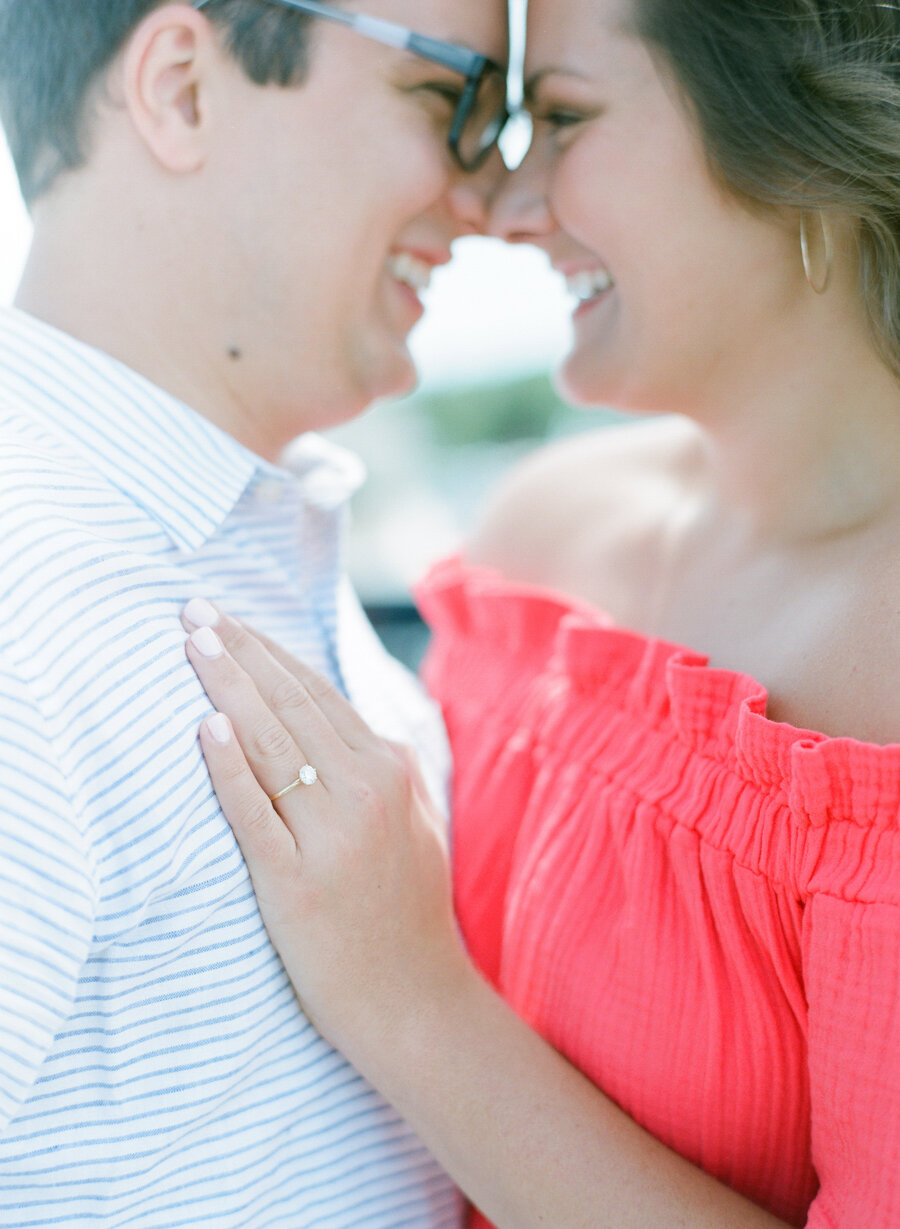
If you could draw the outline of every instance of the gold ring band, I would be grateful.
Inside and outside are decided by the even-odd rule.
[[[299,771],[297,778],[283,789],[270,797],[270,801],[274,802],[284,797],[298,787],[302,785],[309,786],[315,784],[319,778],[316,770],[311,764],[304,764]]]

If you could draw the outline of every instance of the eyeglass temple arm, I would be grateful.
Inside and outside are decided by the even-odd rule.
[[[278,6],[292,9],[351,27],[382,43],[402,49],[408,48],[411,31],[390,21],[351,13],[328,4],[318,3],[314,0],[274,0]],[[193,7],[198,10],[207,6],[213,0],[194,0]]]
[[[320,4],[313,0],[275,0],[279,5],[343,24],[380,43],[403,50],[409,50],[421,56],[467,75],[473,71],[473,65],[482,59],[477,53],[417,34],[398,24],[384,19],[353,13],[325,4]],[[193,7],[200,10],[212,0],[194,0]]]
[[[346,23],[362,34],[381,43],[403,50],[408,50],[420,56],[467,75],[473,71],[473,66],[480,66],[484,58],[474,51],[415,33],[407,28],[386,20],[365,15],[344,13],[339,10],[334,10],[335,14],[341,12],[341,18],[347,19]],[[305,6],[312,10],[313,0],[302,0]]]

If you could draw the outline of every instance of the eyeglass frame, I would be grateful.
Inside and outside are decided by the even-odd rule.
[[[505,80],[508,71],[493,59],[465,47],[419,34],[406,27],[384,19],[347,11],[317,0],[266,0],[277,6],[339,23],[376,42],[409,52],[420,58],[454,71],[465,78],[465,84],[454,114],[447,140],[449,150],[460,168],[469,174],[480,168],[496,146],[511,115],[508,100],[498,115],[496,136],[473,158],[468,159],[463,156],[460,145],[464,129],[474,107],[482,82],[489,73],[497,73]],[[192,0],[192,7],[197,10],[205,8],[215,0]]]

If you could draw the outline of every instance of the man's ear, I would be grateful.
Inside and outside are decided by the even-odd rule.
[[[213,68],[218,48],[213,28],[205,17],[185,4],[173,3],[154,10],[135,29],[123,53],[120,82],[124,102],[136,130],[153,156],[162,167],[174,173],[189,173],[199,168],[205,160],[208,136],[201,93],[206,74]]]

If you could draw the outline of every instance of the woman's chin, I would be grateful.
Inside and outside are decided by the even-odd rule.
[[[673,402],[654,382],[636,379],[633,369],[607,361],[601,363],[597,354],[575,349],[564,361],[554,376],[554,385],[562,397],[573,406],[589,409],[602,407],[625,413],[638,415],[670,412]]]
[[[576,349],[566,357],[554,376],[554,385],[562,397],[573,406],[588,408],[603,406],[620,408],[619,399],[622,394],[622,381],[614,378],[607,364],[600,365],[596,354],[585,354],[581,349]]]

